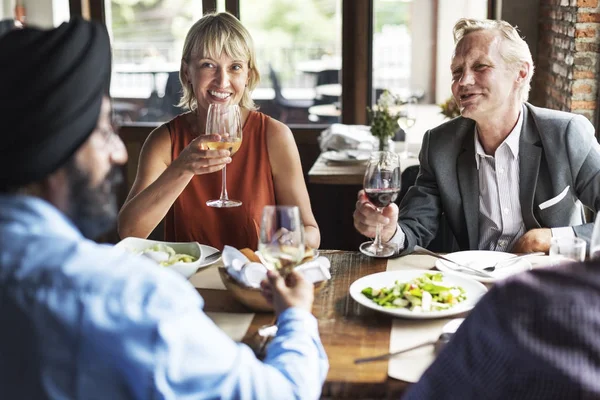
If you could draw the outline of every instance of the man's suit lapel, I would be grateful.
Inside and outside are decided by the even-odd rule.
[[[479,228],[478,224],[479,206],[479,182],[475,159],[474,134],[474,123],[470,123],[463,126],[464,132],[464,137],[462,151],[458,156],[457,167],[459,188],[463,204],[463,211],[468,232],[469,248],[474,249],[478,248]]]
[[[536,191],[542,154],[540,135],[530,110],[527,105],[523,107],[523,124],[519,144],[519,178],[520,182],[519,193],[520,206],[524,224],[527,230],[540,226],[533,213],[534,196]]]

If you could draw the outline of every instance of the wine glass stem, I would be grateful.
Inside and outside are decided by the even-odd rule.
[[[379,250],[380,249],[382,248],[381,236],[382,224],[378,223],[377,222],[376,229],[376,233],[375,237],[373,241],[373,247],[374,247]],[[379,213],[382,213],[382,210],[378,208]]]
[[[221,191],[220,200],[229,200],[227,191],[226,186],[226,165],[225,165],[222,170],[222,186]]]

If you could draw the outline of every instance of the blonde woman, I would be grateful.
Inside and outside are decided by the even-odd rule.
[[[119,216],[119,232],[122,237],[130,236],[147,237],[163,218],[165,219],[165,241],[196,241],[222,249],[224,245],[257,249],[260,218],[263,207],[270,204],[299,206],[305,228],[307,245],[317,249],[320,242],[320,233],[312,212],[295,141],[287,126],[257,111],[251,97],[251,91],[258,85],[260,77],[256,64],[252,39],[247,31],[235,17],[227,13],[207,14],[192,26],[185,40],[180,70],[180,78],[183,88],[181,104],[189,108],[189,112],[180,115],[152,132],[142,148],[136,179]],[[202,143],[209,140],[211,136],[204,136],[208,108],[211,103],[239,104],[242,111],[243,142],[235,157],[230,157],[229,150],[206,150]],[[231,197],[242,201],[242,206],[231,208],[213,208],[205,205],[206,201],[217,196],[220,191],[221,174],[215,173],[227,164],[228,191]]]

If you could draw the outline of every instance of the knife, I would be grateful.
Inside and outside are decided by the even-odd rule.
[[[211,262],[215,261],[221,256],[221,252],[219,251],[215,251],[217,252],[212,253],[204,258],[203,262]]]

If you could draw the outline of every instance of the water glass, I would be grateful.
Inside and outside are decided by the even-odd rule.
[[[556,238],[552,238],[549,253],[550,256],[559,256],[571,261],[584,261],[586,253],[586,243],[583,239],[575,237],[558,237]]]

